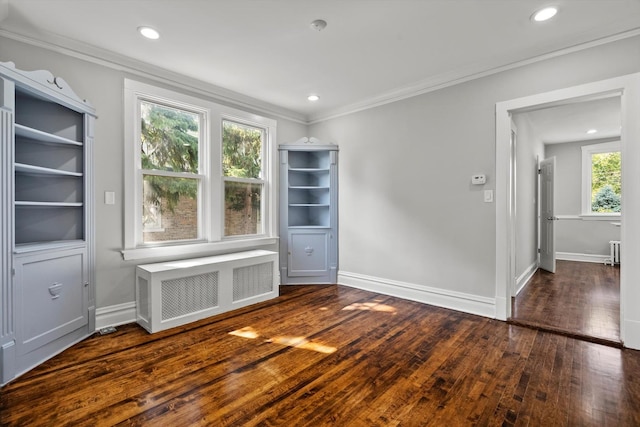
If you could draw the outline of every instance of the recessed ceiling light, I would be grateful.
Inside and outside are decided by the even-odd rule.
[[[585,132],[588,134],[594,134],[598,132],[597,129],[590,129]]]
[[[550,19],[556,15],[558,11],[557,8],[553,7],[547,7],[537,11],[532,15],[532,19],[537,22],[542,22]]]
[[[319,100],[320,98],[319,96],[315,94],[312,94],[307,97],[308,100],[314,102]]]
[[[138,31],[140,34],[146,38],[154,40],[158,39],[160,36],[158,31],[150,27],[144,26],[140,26],[142,27],[138,27]]]

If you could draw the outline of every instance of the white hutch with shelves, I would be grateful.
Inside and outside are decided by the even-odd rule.
[[[280,157],[280,269],[282,284],[309,284],[336,283],[338,262],[338,146],[331,144],[325,144],[314,138],[303,138],[292,144],[279,145]]]
[[[16,69],[13,63],[0,63],[0,211],[3,219],[0,228],[0,251],[2,270],[0,281],[1,308],[0,321],[0,384],[4,384],[95,331],[95,300],[93,224],[93,181],[92,152],[95,111],[89,104],[78,97],[63,80],[46,71],[24,71]]]

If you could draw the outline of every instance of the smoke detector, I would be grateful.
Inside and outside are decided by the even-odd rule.
[[[319,19],[315,19],[317,20],[312,21],[310,25],[311,28],[317,31],[321,31],[325,29],[327,25],[327,23],[325,20]]]

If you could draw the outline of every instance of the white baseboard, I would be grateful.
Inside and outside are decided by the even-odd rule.
[[[583,262],[600,263],[604,264],[606,260],[610,259],[610,255],[585,254],[577,253],[560,252],[556,252],[556,259],[559,260],[574,261]]]
[[[445,308],[491,318],[496,318],[496,304],[495,299],[475,295],[429,287],[403,282],[342,271],[338,272],[338,283],[347,286],[419,302]]]
[[[516,291],[515,295],[517,296],[525,286],[538,269],[538,263],[536,259],[517,279],[516,282]]]
[[[136,302],[129,302],[100,308],[96,309],[96,331],[109,326],[116,326],[124,324],[133,323],[136,321]]]

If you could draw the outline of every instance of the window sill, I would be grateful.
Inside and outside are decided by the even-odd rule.
[[[278,237],[261,237],[249,239],[234,240],[206,243],[198,243],[183,245],[162,246],[127,249],[121,251],[124,260],[142,260],[156,258],[173,257],[200,256],[214,255],[219,253],[237,250],[249,250],[257,247],[277,244]]]
[[[599,221],[597,220],[604,221],[610,221],[613,219],[619,219],[621,218],[621,214],[617,213],[613,213],[609,214],[581,214],[580,217],[583,220],[588,220],[586,221],[594,220]]]

